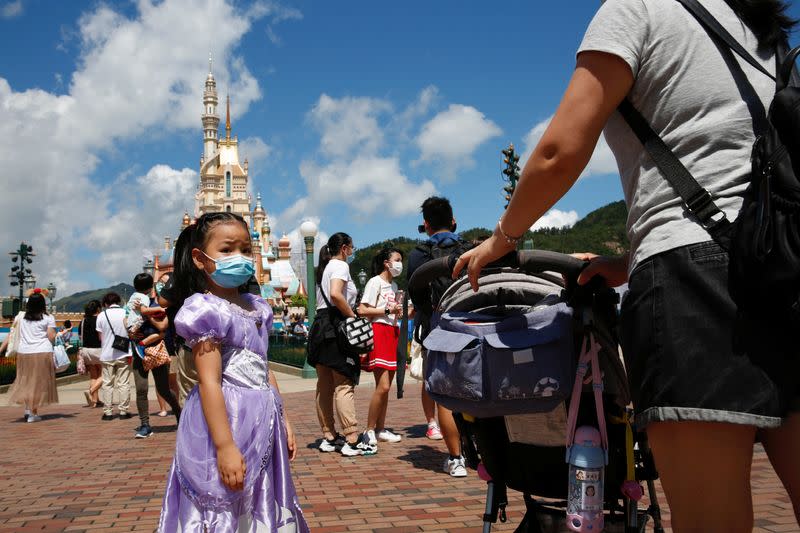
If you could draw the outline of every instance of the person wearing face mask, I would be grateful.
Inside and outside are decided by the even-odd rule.
[[[376,387],[371,400],[368,413],[367,429],[362,437],[364,444],[365,454],[376,454],[378,441],[395,443],[400,441],[402,437],[385,428],[385,423],[390,389],[397,367],[397,349],[399,338],[399,320],[402,316],[402,295],[393,279],[401,275],[403,268],[403,253],[395,248],[384,248],[377,253],[373,259],[372,266],[373,277],[366,283],[358,310],[359,316],[371,318],[374,336],[374,347],[371,352],[362,357],[361,366],[364,371],[372,372],[375,380]]]
[[[319,445],[320,452],[340,451],[345,456],[364,455],[364,445],[358,431],[358,424],[356,416],[354,391],[360,375],[359,357],[342,353],[337,343],[336,325],[347,318],[355,317],[354,307],[356,303],[357,289],[351,277],[348,263],[352,261],[355,250],[352,239],[349,235],[340,232],[332,235],[320,251],[319,262],[316,272],[317,292],[317,306],[315,319],[312,325],[307,346],[309,364],[316,367],[318,378],[316,392],[316,407],[323,437]],[[334,404],[339,425],[344,435],[340,435],[336,432],[334,416]]]

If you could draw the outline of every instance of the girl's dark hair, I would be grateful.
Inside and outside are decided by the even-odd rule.
[[[109,307],[112,305],[121,305],[122,300],[119,294],[115,292],[110,292],[105,294],[102,300],[102,307]]]
[[[101,302],[98,300],[91,300],[85,305],[84,312],[84,317],[87,318],[94,317],[98,313],[101,308]]]
[[[327,244],[323,245],[320,251],[318,264],[316,272],[316,281],[317,285],[321,284],[322,276],[327,265],[332,257],[339,254],[343,246],[350,245],[353,243],[352,238],[347,234],[342,232],[338,232],[330,236]]]
[[[380,250],[374,257],[372,261],[372,275],[376,276],[380,274],[384,271],[384,262],[390,259],[394,253],[399,253],[402,262],[403,256],[403,252],[396,248],[388,247]]]
[[[735,13],[756,36],[761,47],[772,48],[788,39],[788,34],[797,22],[786,14],[789,5],[781,0],[725,0]]]
[[[46,301],[44,295],[37,293],[35,293],[30,295],[27,301],[25,311],[24,319],[30,321],[40,321],[46,313]]]
[[[249,229],[245,220],[238,214],[226,212],[203,213],[195,222],[184,229],[177,239],[174,252],[174,272],[170,280],[172,284],[172,289],[169,293],[170,307],[179,308],[187,298],[193,294],[205,292],[208,287],[205,273],[195,266],[192,256],[192,250],[197,248],[202,250],[206,245],[210,232],[214,226],[224,223],[239,223],[249,233]]]
[[[63,324],[65,328],[72,328],[72,324],[70,320],[65,320]]]

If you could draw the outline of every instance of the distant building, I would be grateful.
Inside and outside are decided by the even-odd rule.
[[[291,249],[289,239],[285,236],[278,242],[278,254],[275,255],[267,213],[263,208],[260,192],[257,196],[255,209],[251,209],[251,196],[248,191],[249,179],[249,164],[247,158],[240,164],[238,138],[231,135],[230,96],[226,99],[225,137],[220,140],[218,132],[220,121],[217,111],[218,98],[215,81],[209,59],[209,72],[205,81],[201,119],[203,130],[203,153],[200,159],[199,184],[194,197],[195,203],[193,218],[186,212],[182,218],[181,231],[204,213],[225,211],[239,214],[247,221],[251,232],[257,279],[261,285],[262,295],[278,310],[286,308],[283,299],[298,293],[306,295],[306,290],[290,263]],[[162,250],[154,254],[155,278],[173,270],[174,243],[172,237],[166,236]]]

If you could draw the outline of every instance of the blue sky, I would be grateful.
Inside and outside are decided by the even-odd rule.
[[[370,2],[177,0],[97,2],[60,2],[49,0],[0,0],[0,45],[8,52],[0,55],[0,106],[13,112],[0,132],[7,139],[19,138],[17,149],[1,156],[11,193],[0,207],[0,220],[5,228],[0,243],[7,250],[23,239],[33,243],[40,255],[35,266],[41,285],[53,280],[69,292],[129,279],[139,268],[148,249],[161,247],[164,235],[175,235],[184,208],[191,212],[202,138],[199,95],[205,78],[209,50],[215,57],[214,71],[222,99],[230,91],[235,130],[251,163],[251,193],[261,192],[276,232],[292,232],[304,216],[319,217],[322,232],[347,231],[362,245],[397,235],[415,236],[420,198],[434,191],[452,199],[460,227],[493,226],[502,210],[501,151],[510,141],[523,151],[555,108],[573,68],[576,47],[599,2],[556,3],[513,1],[503,3],[440,1]],[[589,172],[560,202],[552,220],[570,221],[622,196],[613,161],[601,145]],[[352,192],[334,194],[318,181],[322,175],[344,180]]]

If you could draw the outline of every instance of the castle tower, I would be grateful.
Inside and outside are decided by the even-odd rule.
[[[216,112],[218,101],[215,79],[211,71],[212,60],[209,54],[209,71],[206,79],[203,97],[204,111],[201,116],[204,133],[204,148],[203,155],[201,162],[211,159],[217,150],[217,137],[220,119]]]
[[[230,110],[231,104],[230,95],[226,100],[225,137],[220,139],[218,133],[220,120],[216,113],[217,98],[216,85],[213,75],[210,71],[207,77],[203,98],[204,108],[201,116],[204,129],[204,151],[201,158],[199,187],[195,195],[195,203],[194,218],[206,213],[223,211],[235,213],[243,217],[248,223],[252,223],[251,198],[248,190],[249,180],[249,165],[240,164],[238,148],[238,138],[232,135],[231,115]]]
[[[189,212],[185,212],[182,220],[181,231],[182,231],[188,227],[191,223],[191,219],[188,213]]]
[[[284,234],[280,240],[278,244],[278,260],[289,260],[291,257],[291,244],[289,238]]]

